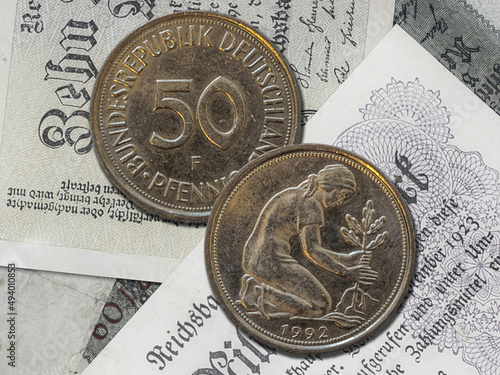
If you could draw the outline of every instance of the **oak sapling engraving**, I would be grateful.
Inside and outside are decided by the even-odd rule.
[[[363,254],[359,264],[365,266],[370,266],[372,251],[384,244],[389,236],[387,231],[377,234],[375,238],[368,242],[382,227],[386,221],[386,217],[382,216],[375,220],[376,213],[372,200],[368,200],[362,211],[362,218],[360,222],[354,217],[347,213],[345,217],[349,229],[342,227],[339,231],[347,242],[361,247]],[[356,282],[354,286],[346,290],[343,295],[340,302],[336,305],[336,310],[348,316],[358,317],[361,322],[365,320],[365,315],[367,298],[378,303],[379,301],[366,292],[361,289],[360,284],[368,285],[371,284],[361,280]],[[352,319],[354,322],[359,319]]]

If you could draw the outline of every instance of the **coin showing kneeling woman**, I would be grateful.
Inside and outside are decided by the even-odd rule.
[[[339,206],[352,197],[356,189],[356,182],[353,174],[345,165],[332,164],[311,175],[298,186],[285,189],[272,197],[263,208],[253,230],[244,247],[242,265],[245,273],[242,278],[239,301],[250,315],[260,315],[266,319],[283,318],[328,318],[332,305],[332,298],[320,281],[307,269],[301,265],[292,257],[290,241],[294,237],[298,237],[303,254],[315,265],[334,274],[364,285],[372,284],[378,277],[378,273],[368,266],[371,255],[359,250],[348,253],[335,252],[321,246],[320,228],[325,224],[324,210]]]

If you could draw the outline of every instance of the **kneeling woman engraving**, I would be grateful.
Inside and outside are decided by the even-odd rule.
[[[357,283],[367,285],[373,283],[379,274],[368,266],[370,255],[360,250],[345,254],[324,248],[321,243],[320,228],[325,225],[324,210],[339,206],[352,197],[356,189],[356,182],[353,174],[346,166],[334,164],[325,167],[316,174],[312,174],[298,186],[285,189],[272,197],[263,208],[251,233],[244,247],[242,265],[245,273],[242,278],[239,297],[248,314],[260,315],[268,319],[284,317],[295,318],[326,318],[332,307],[332,299],[329,293],[317,278],[291,256],[290,240],[294,237],[298,237],[303,254],[316,266]]]

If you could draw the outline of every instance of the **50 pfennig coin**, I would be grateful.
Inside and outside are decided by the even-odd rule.
[[[151,212],[176,219],[194,221],[206,220],[215,200],[232,174],[248,162],[269,151],[298,141],[300,122],[300,108],[298,92],[287,64],[273,46],[254,30],[234,19],[213,13],[190,12],[171,15],[151,21],[127,36],[111,53],[100,72],[93,92],[91,104],[91,130],[98,156],[104,169],[113,182],[135,203]]]
[[[333,351],[353,344],[371,334],[384,323],[400,304],[410,282],[415,260],[414,230],[408,209],[395,187],[380,171],[358,156],[334,147],[317,145],[299,145],[282,148],[265,155],[246,166],[231,180],[215,204],[208,223],[205,247],[206,266],[214,293],[231,319],[256,339],[272,347],[291,352],[318,353]]]

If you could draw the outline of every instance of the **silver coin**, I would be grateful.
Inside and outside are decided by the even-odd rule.
[[[215,204],[208,224],[205,248],[207,270],[215,294],[231,319],[256,339],[272,347],[291,352],[318,353],[333,351],[351,345],[371,334],[385,322],[401,302],[410,281],[415,260],[414,230],[408,209],[395,187],[380,171],[358,156],[330,146],[312,145],[299,145],[280,149],[261,157],[245,167],[228,184]]]
[[[103,168],[113,182],[135,203],[148,211],[174,219],[192,221],[206,221],[218,195],[233,173],[251,160],[270,150],[298,141],[300,126],[300,105],[297,87],[286,62],[273,46],[256,31],[232,18],[209,12],[185,12],[158,18],[140,27],[124,39],[110,55],[101,70],[94,89],[91,106],[91,128],[96,151]]]

